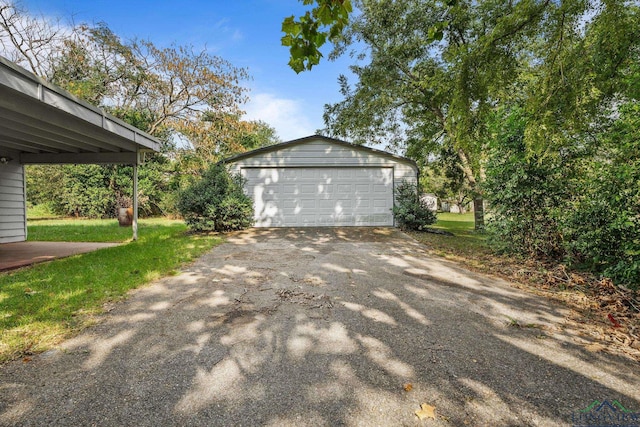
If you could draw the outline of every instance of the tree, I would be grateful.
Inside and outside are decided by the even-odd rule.
[[[637,87],[627,72],[637,55],[640,36],[637,6],[614,0],[600,3],[579,0],[515,2],[510,1],[478,2],[455,0],[449,2],[421,1],[362,0],[355,3],[360,13],[347,26],[332,55],[336,56],[349,51],[360,62],[351,68],[357,79],[355,86],[351,86],[345,77],[338,79],[345,101],[325,107],[325,120],[328,134],[361,142],[381,142],[407,148],[407,152],[436,157],[445,146],[458,156],[457,164],[474,194],[477,229],[482,227],[482,185],[486,157],[487,123],[496,106],[524,105],[529,119],[525,127],[524,142],[528,150],[543,153],[548,146],[551,154],[572,134],[578,134],[593,124],[607,102],[614,102],[622,86]]]
[[[464,213],[468,204],[473,201],[473,193],[466,180],[462,170],[458,164],[458,156],[452,150],[444,148],[437,156],[433,156],[425,162],[421,174],[421,180],[422,188],[427,192],[434,193],[441,201],[454,202],[458,207],[460,213]]]
[[[576,153],[565,151],[555,156],[544,159],[528,151],[524,136],[528,118],[524,112],[518,109],[498,111],[491,122],[492,137],[488,145],[489,151],[486,179],[483,184],[492,207],[492,217],[488,226],[493,246],[502,251],[522,254],[534,258],[557,259],[565,255],[560,218],[570,205],[572,190],[571,186],[576,176]]]
[[[70,26],[30,16],[27,11],[10,3],[0,5],[0,45],[3,49],[3,54],[41,77],[66,89],[75,95],[104,108],[115,115],[126,120],[136,115],[145,117],[137,124],[144,125],[142,129],[155,136],[165,136],[168,142],[179,135],[183,138],[190,138],[193,145],[206,143],[203,137],[207,132],[201,125],[210,112],[215,112],[217,121],[239,120],[241,116],[240,105],[245,102],[247,89],[240,83],[249,77],[245,69],[236,67],[227,61],[204,50],[196,51],[190,46],[173,46],[161,48],[146,40],[123,41],[103,23],[92,26],[85,24]]]
[[[638,83],[633,83],[634,69],[638,68],[640,45],[640,9],[637,2],[614,0],[601,2],[572,0],[552,4],[547,7],[535,38],[528,41],[521,55],[524,59],[520,68],[518,79],[509,89],[513,94],[510,98],[518,105],[524,107],[529,118],[525,127],[525,142],[529,150],[538,154],[548,151],[552,153],[562,146],[582,144],[584,132],[593,134],[620,102],[630,96],[638,98]]]
[[[56,49],[62,45],[64,40],[70,36],[70,31],[62,26],[59,22],[37,17],[32,17],[20,6],[10,1],[2,0],[0,4],[0,45],[3,51],[3,55],[13,62],[18,63],[38,76],[45,76],[51,68],[51,64],[56,54]]]
[[[436,213],[430,209],[428,205],[421,196],[418,186],[414,183],[407,181],[402,181],[395,190],[395,203],[392,210],[395,218],[400,228],[404,230],[423,230],[430,225],[436,222]]]
[[[210,162],[219,160],[218,156],[247,150],[242,145],[258,143],[246,140],[259,125],[241,120],[240,104],[246,100],[246,88],[240,84],[247,76],[246,70],[236,67],[219,57],[184,46],[156,47],[151,41],[139,40],[124,41],[102,23],[94,26],[83,24],[65,27],[59,23],[29,16],[28,12],[11,4],[1,4],[0,9],[0,42],[7,56],[42,77],[66,89],[75,95],[103,108],[117,117],[161,139],[164,143],[163,151],[172,159],[176,158],[176,141],[186,144],[194,153],[205,157],[197,162],[200,171]],[[60,213],[73,212],[78,215],[111,216],[115,201],[131,191],[130,169],[125,166],[77,166],[59,167],[63,178],[62,195],[58,194],[64,201],[56,204]],[[182,172],[164,157],[152,156],[140,169],[141,211],[151,214],[174,206],[173,202],[164,201],[163,189],[171,188],[169,174]],[[105,201],[95,201],[95,206],[82,205],[75,189],[82,188],[82,183],[92,185]],[[32,175],[31,187],[48,188],[46,182],[33,182],[38,179],[47,180],[46,175],[33,165],[28,172]],[[88,175],[93,173],[105,178],[89,179]],[[48,167],[40,170],[49,171],[56,168]]]
[[[320,49],[327,41],[336,42],[339,38],[344,28],[348,23],[352,8],[350,0],[301,0],[306,5],[316,4],[313,8],[297,19],[293,15],[284,19],[281,30],[285,33],[281,40],[283,46],[289,47],[290,53],[289,66],[297,73],[305,70],[310,70],[319,63],[322,56]]]
[[[265,122],[260,120],[255,121],[250,121],[248,129],[240,136],[240,143],[245,150],[251,150],[276,144],[282,142],[275,129]]]
[[[361,1],[356,4],[362,13],[347,26],[343,40],[337,44],[334,55],[344,53],[350,45],[364,45],[365,49],[354,54],[369,62],[365,65],[355,65],[351,68],[358,80],[353,89],[343,75],[339,80],[345,101],[325,107],[325,120],[328,134],[352,139],[356,142],[385,142],[407,147],[407,152],[428,156],[446,149],[455,153],[458,166],[474,195],[477,228],[483,227],[481,182],[483,178],[484,146],[486,135],[485,117],[504,89],[516,76],[517,42],[535,21],[547,4],[498,2],[489,7],[482,3],[423,1]]]

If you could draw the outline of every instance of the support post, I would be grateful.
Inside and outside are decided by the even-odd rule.
[[[138,237],[138,165],[139,161],[135,161],[137,162],[133,166],[133,217],[132,221],[133,241],[136,241]],[[138,156],[136,160],[139,160]]]

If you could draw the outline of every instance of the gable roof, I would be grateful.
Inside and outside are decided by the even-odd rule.
[[[139,152],[148,151],[160,151],[160,141],[146,133],[120,120],[98,108],[74,96],[68,92],[42,79],[0,56],[0,148],[5,148],[19,153],[19,160],[21,164],[38,163],[135,163]]]
[[[301,138],[268,146],[259,148],[224,159],[221,163],[233,163],[257,155],[280,150],[294,146],[304,144],[316,140],[321,140],[335,144],[341,145],[358,150],[372,153],[380,156],[385,157],[408,164],[418,172],[417,163],[412,159],[362,145],[354,144],[341,140],[320,135],[313,135]]]

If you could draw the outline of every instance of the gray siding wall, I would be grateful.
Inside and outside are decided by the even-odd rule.
[[[242,168],[251,167],[359,167],[380,166],[393,167],[394,173],[394,183],[396,187],[403,179],[415,183],[417,179],[417,172],[411,164],[377,153],[324,140],[318,139],[269,152],[259,153],[248,158],[242,159],[230,164],[232,172],[241,172]]]
[[[5,243],[22,241],[26,240],[27,235],[26,222],[26,204],[24,167],[16,160],[19,154],[10,152],[5,150],[0,150],[0,157],[5,156],[11,157],[14,159],[6,164],[0,164],[0,243]]]

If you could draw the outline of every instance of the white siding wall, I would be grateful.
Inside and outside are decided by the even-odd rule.
[[[240,172],[243,167],[294,167],[312,166],[319,167],[354,166],[379,166],[394,167],[394,183],[396,187],[403,179],[415,183],[417,179],[417,172],[412,165],[389,156],[363,149],[335,143],[323,139],[319,139],[293,145],[289,147],[264,153],[259,153],[251,157],[239,160],[230,165],[233,172]]]
[[[24,167],[15,160],[19,155],[5,151],[1,151],[0,156],[8,156],[15,159],[6,164],[0,164],[0,243],[6,243],[26,240],[27,235],[26,228],[26,205],[25,188]]]

